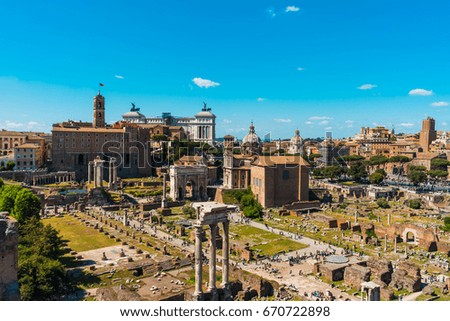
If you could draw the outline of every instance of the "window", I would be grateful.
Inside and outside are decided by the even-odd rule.
[[[284,170],[282,176],[283,179],[285,180],[289,179],[289,172],[288,170]]]

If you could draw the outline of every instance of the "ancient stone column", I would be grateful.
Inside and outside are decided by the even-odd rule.
[[[384,252],[388,251],[387,250],[387,234],[385,234],[384,239]]]
[[[218,300],[217,294],[216,281],[216,252],[217,248],[216,244],[217,232],[217,224],[211,224],[210,227],[210,250],[209,273],[209,284],[208,289],[211,294],[213,302]]]
[[[391,214],[392,213],[388,212],[388,223],[389,227],[391,224]]]
[[[117,185],[117,171],[116,162],[116,158],[112,158],[113,165],[112,169],[112,173],[113,179],[112,178],[113,186],[114,187],[118,186]]]
[[[113,173],[112,167],[113,169],[113,162],[111,158],[109,162],[108,173],[108,188],[111,189],[112,189],[113,185],[113,175],[112,171]]]
[[[395,234],[394,239],[394,253],[397,253],[397,237]]]
[[[94,160],[94,186],[95,188],[99,187],[102,188],[103,186],[103,162],[105,162],[98,157]]]
[[[124,217],[123,222],[124,226],[128,226],[129,225],[128,216],[128,212],[125,208],[124,213]]]
[[[202,227],[200,226],[196,226],[195,229],[195,289],[194,296],[196,300],[202,300],[203,298],[202,283]]]
[[[354,224],[356,225],[358,222],[358,211],[355,210],[354,219]]]
[[[229,221],[225,221],[227,222],[223,222],[222,251],[222,258],[223,256],[222,265],[222,285],[224,289],[225,299],[226,300],[231,297],[229,282]]]
[[[163,174],[163,192],[161,204],[161,208],[167,208],[167,203],[166,192],[167,176],[166,174]]]

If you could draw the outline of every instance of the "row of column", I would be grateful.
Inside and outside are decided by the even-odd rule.
[[[88,184],[91,184],[92,180],[92,169],[93,171],[93,179],[95,188],[102,188],[103,186],[104,173],[103,173],[105,161],[98,157],[93,161],[88,162]],[[116,159],[110,157],[108,171],[109,169],[108,186],[109,188],[113,188],[117,180],[117,172]]]
[[[74,181],[75,177],[74,173],[70,173],[66,174],[51,174],[43,176],[36,176],[32,177],[32,184],[35,185],[41,185],[59,183]]]
[[[211,135],[211,131],[212,127],[210,126],[198,126],[197,130],[198,132],[198,138],[201,139],[212,139]]]
[[[217,248],[216,243],[218,224],[210,224],[210,246],[209,250],[210,254],[209,267],[209,275],[208,290],[211,294],[211,300],[215,301],[218,300],[218,296],[216,284],[216,254]],[[197,224],[195,234],[195,287],[194,297],[198,300],[203,300],[202,277],[202,268],[203,264],[202,259],[202,226]],[[225,221],[223,224],[222,258],[222,285],[224,289],[225,298],[230,297],[229,278],[229,221]]]

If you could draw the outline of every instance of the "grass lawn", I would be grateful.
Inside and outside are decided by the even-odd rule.
[[[286,237],[256,228],[249,225],[230,225],[230,232],[238,236],[234,239],[244,243],[249,243],[250,247],[262,255],[266,255],[271,256],[284,251],[287,252],[299,250],[307,247],[307,245],[296,242]]]
[[[117,245],[114,239],[111,239],[96,230],[81,223],[75,218],[71,216],[66,216],[62,217],[55,217],[43,220],[44,224],[49,224],[59,231],[63,239],[68,241],[68,245],[72,250],[80,252]]]

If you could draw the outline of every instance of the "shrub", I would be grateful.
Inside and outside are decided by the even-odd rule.
[[[409,199],[408,205],[410,208],[415,209],[420,209],[421,207],[421,201],[418,199],[411,199],[410,201]]]
[[[381,208],[385,209],[390,208],[390,206],[387,200],[383,198],[381,198],[377,200],[377,205]]]

